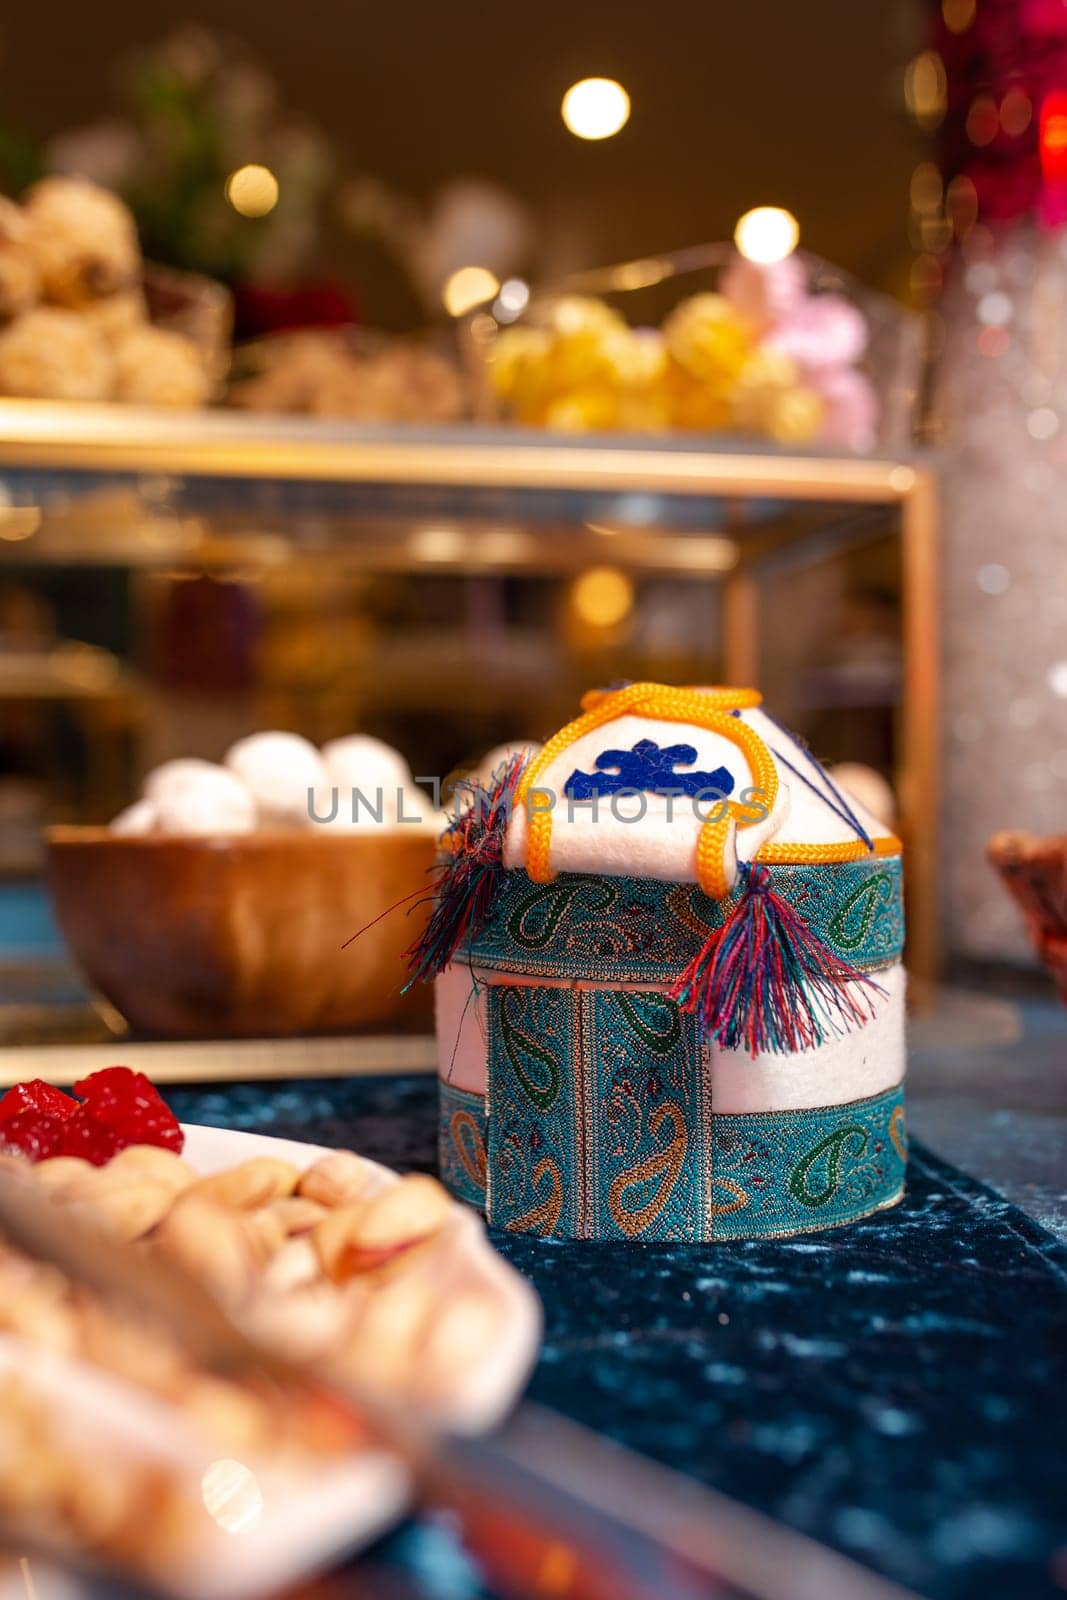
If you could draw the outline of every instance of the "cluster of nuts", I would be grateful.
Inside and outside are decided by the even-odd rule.
[[[397,1179],[349,1151],[330,1152],[304,1172],[286,1161],[259,1157],[202,1178],[180,1156],[155,1146],[130,1146],[101,1168],[74,1157],[53,1157],[26,1169],[52,1197],[123,1241],[162,1254],[196,1278],[252,1333],[296,1361],[313,1361],[363,1387],[379,1387],[426,1406],[445,1405],[498,1339],[504,1310],[493,1282],[465,1248],[462,1212],[434,1179],[419,1174]],[[118,1369],[166,1397],[183,1386],[171,1355],[162,1357],[159,1346],[109,1328],[97,1338],[69,1304],[38,1284],[0,1295],[0,1326]],[[217,1387],[204,1403],[227,1412],[231,1442],[253,1447],[264,1419],[233,1394],[220,1397]],[[0,1257],[0,1292],[6,1287]]]
[[[451,422],[468,415],[471,397],[459,368],[442,354],[423,345],[395,339],[378,344],[363,338],[357,347],[345,333],[312,331],[272,337],[243,353],[250,374],[232,387],[229,397],[234,404],[249,410],[343,417],[364,422]]]
[[[106,1472],[100,1470],[99,1456],[70,1448],[62,1417],[35,1386],[11,1375],[0,1383],[0,1516],[8,1528],[17,1528],[23,1538],[79,1551],[88,1550],[113,1562],[164,1575],[188,1534],[193,1508],[179,1475],[163,1460],[147,1460],[139,1452],[110,1451]],[[0,1584],[6,1574],[0,1566]]]
[[[21,205],[0,196],[0,395],[82,401],[116,400],[135,404],[194,407],[209,401],[213,385],[204,357],[191,339],[149,323],[142,285],[143,264],[134,219],[122,201],[105,189],[81,179],[51,177],[29,189]]]

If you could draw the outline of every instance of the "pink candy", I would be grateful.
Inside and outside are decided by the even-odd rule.
[[[721,292],[758,335],[762,348],[778,352],[796,363],[800,381],[822,395],[825,411],[818,442],[851,450],[870,450],[877,441],[878,396],[869,378],[855,367],[867,348],[867,325],[861,312],[848,300],[837,294],[808,295],[804,264],[793,254],[780,262],[759,265],[736,254],[722,272]]]
[[[765,340],[765,345],[789,356],[806,372],[851,365],[861,357],[866,347],[867,331],[863,316],[850,302],[837,295],[827,294],[805,299],[787,319],[773,328]]]
[[[720,285],[722,294],[758,335],[787,320],[806,300],[806,278],[802,262],[792,255],[779,262],[760,264],[735,254],[723,272]]]

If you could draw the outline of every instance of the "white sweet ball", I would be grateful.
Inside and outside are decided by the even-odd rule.
[[[216,764],[197,758],[177,758],[166,762],[149,772],[144,782],[142,791],[145,799],[154,803],[163,793],[172,793],[179,789],[222,770]]]
[[[432,801],[425,791],[412,783],[403,788],[402,799],[402,810],[396,807],[396,819],[402,825],[414,825],[415,817],[424,822],[433,820],[436,815]]]
[[[149,834],[156,830],[158,823],[157,811],[153,803],[145,798],[128,806],[114,818],[110,825],[110,831],[116,835],[133,836]]]
[[[351,831],[421,827],[427,823],[436,824],[438,816],[428,795],[412,783],[399,787],[390,784],[378,790],[364,782],[359,787],[359,797],[354,800],[352,787],[334,783],[322,786],[315,791],[313,825]]]
[[[895,820],[896,806],[894,794],[887,780],[876,770],[862,763],[841,763],[831,768],[831,776],[834,782],[863,807],[879,822],[888,827],[892,827]]]
[[[224,765],[248,787],[258,807],[261,821],[270,824],[308,824],[308,794],[323,785],[327,774],[316,747],[299,735],[286,732],[267,732],[249,736],[235,743],[226,754]]]
[[[412,784],[411,769],[401,753],[382,740],[366,735],[353,735],[328,742],[323,748],[322,756],[330,783],[347,790],[358,788],[378,806],[372,791],[381,788],[396,804],[396,790]]]
[[[360,802],[354,809],[350,786],[329,781],[315,789],[313,814],[309,818],[311,826],[341,831],[361,831],[393,825],[393,813],[386,803],[379,807],[374,795],[367,795],[367,803]],[[374,814],[381,809],[381,819]]]
[[[249,789],[233,774],[222,768],[204,764],[208,769],[197,774],[187,774],[181,782],[173,780],[159,789],[153,802],[161,831],[168,834],[201,835],[247,833],[255,829],[257,818],[255,801]]]

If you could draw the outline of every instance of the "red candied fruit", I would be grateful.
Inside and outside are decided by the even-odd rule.
[[[116,1149],[132,1143],[152,1144],[180,1153],[184,1144],[184,1136],[179,1123],[149,1079],[143,1074],[124,1066],[114,1066],[95,1073],[75,1084],[75,1091],[82,1096],[95,1121],[111,1129],[122,1140]]]
[[[3,1128],[13,1120],[29,1110],[47,1117],[65,1120],[75,1112],[78,1102],[70,1096],[55,1088],[42,1079],[33,1079],[16,1085],[0,1098],[0,1128]]]
[[[60,1146],[68,1121],[29,1106],[8,1119],[0,1129],[0,1146],[5,1145],[20,1152],[32,1161],[40,1161],[59,1153]]]
[[[140,1142],[123,1137],[120,1131],[99,1119],[90,1105],[82,1104],[65,1123],[58,1125],[62,1143],[58,1153],[81,1158],[96,1166],[105,1165],[118,1151],[131,1142]]]

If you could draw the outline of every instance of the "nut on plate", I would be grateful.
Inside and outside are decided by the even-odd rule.
[[[299,1180],[297,1191],[300,1196],[313,1200],[328,1208],[349,1204],[368,1196],[380,1179],[372,1165],[349,1151],[338,1150],[325,1155],[312,1165]]]
[[[344,1282],[360,1273],[383,1272],[409,1263],[413,1253],[435,1237],[453,1208],[447,1192],[432,1178],[413,1174],[384,1189],[363,1204],[339,1208],[315,1228],[313,1238],[326,1274],[336,1282]]]
[[[224,1205],[189,1192],[164,1216],[153,1237],[160,1250],[202,1283],[226,1305],[239,1304],[247,1298],[255,1283],[255,1262],[249,1240],[236,1213]]]
[[[251,1210],[292,1194],[300,1178],[299,1170],[289,1162],[270,1157],[256,1157],[237,1166],[210,1175],[195,1182],[188,1192],[188,1199],[196,1198],[234,1209]]]

